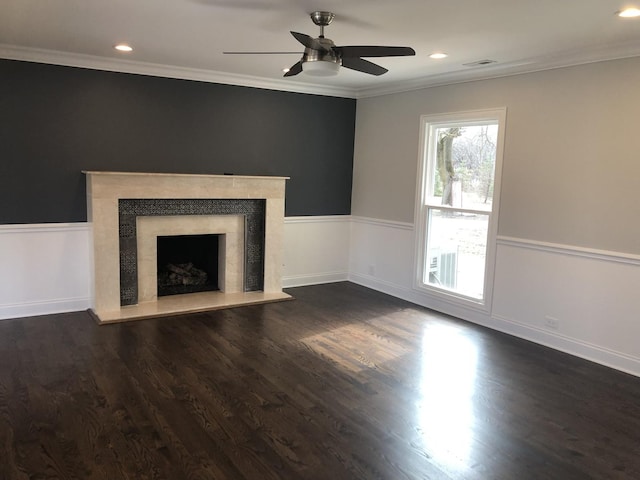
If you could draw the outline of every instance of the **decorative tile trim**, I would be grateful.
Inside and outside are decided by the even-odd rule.
[[[266,200],[262,199],[118,199],[119,218],[120,272],[120,300],[121,306],[138,304],[137,240],[136,219],[139,216],[216,215],[243,215],[245,219],[245,268],[244,291],[261,291],[264,287],[264,253]]]

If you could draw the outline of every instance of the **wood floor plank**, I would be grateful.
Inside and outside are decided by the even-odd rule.
[[[294,301],[110,325],[99,326],[84,312],[0,321],[0,476],[1,480],[52,479],[124,480],[133,479],[302,480],[387,480],[640,479],[640,379],[549,349],[428,310],[347,282],[290,289]]]

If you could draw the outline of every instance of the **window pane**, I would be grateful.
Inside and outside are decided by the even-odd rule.
[[[432,170],[429,203],[437,205],[445,205],[460,208],[491,211],[493,193],[498,127],[497,123],[487,125],[468,125],[449,127],[438,127],[433,129],[432,138],[435,143],[435,158],[432,164]]]
[[[425,263],[423,283],[429,285],[450,290],[463,295],[479,300],[483,299],[486,249],[489,216],[484,214],[471,214],[434,209],[430,209],[427,228],[427,252]]]

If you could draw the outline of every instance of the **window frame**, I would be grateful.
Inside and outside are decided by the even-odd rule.
[[[415,238],[414,289],[446,301],[484,312],[489,314],[493,293],[493,284],[494,280],[501,183],[506,123],[506,107],[499,108],[457,112],[433,115],[421,115],[420,120],[420,137],[416,197],[415,223]],[[436,142],[431,140],[436,129],[456,126],[489,124],[498,123],[492,206],[491,211],[487,211],[437,205],[429,201],[435,173],[431,160],[435,158]],[[454,291],[423,282],[426,267],[425,260],[427,250],[429,215],[431,210],[449,210],[485,214],[489,215],[486,246],[483,298],[479,299],[467,296]]]

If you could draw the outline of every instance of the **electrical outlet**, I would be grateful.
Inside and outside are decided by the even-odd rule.
[[[558,319],[547,315],[544,319],[544,323],[545,327],[556,330],[559,328],[560,323]]]
[[[368,268],[368,274],[371,276],[375,276],[376,270],[376,269],[375,265],[369,265]]]

